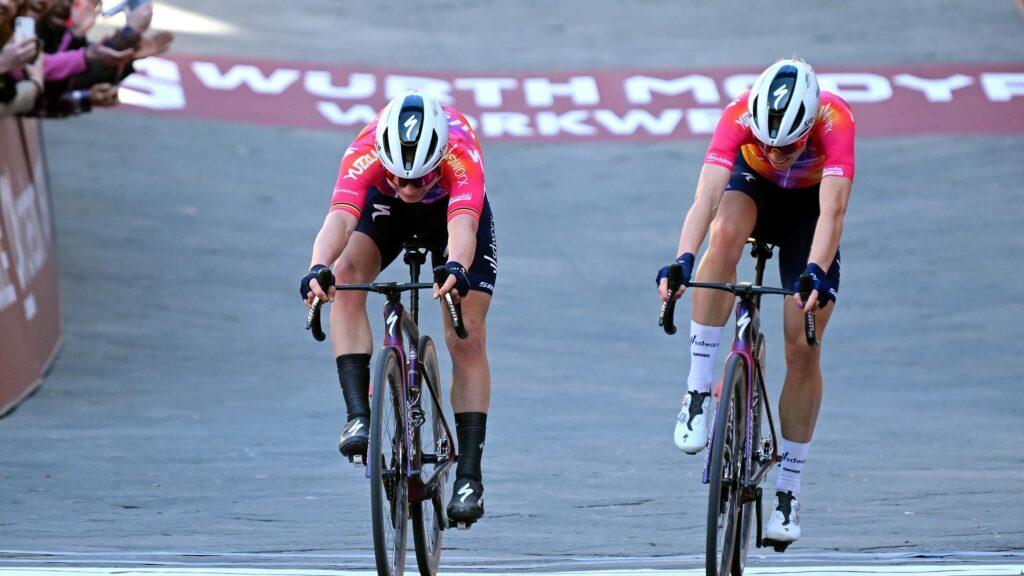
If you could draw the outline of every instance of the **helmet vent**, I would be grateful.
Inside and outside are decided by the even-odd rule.
[[[799,129],[804,117],[805,113],[805,107],[802,101],[799,108],[793,123],[793,128]]]
[[[390,149],[390,145],[387,133],[386,127],[383,132],[383,142],[384,152],[386,156],[389,161],[393,161],[393,157]]]
[[[433,157],[438,144],[438,137],[436,131],[432,133],[430,142],[427,151],[426,157],[429,158]]]

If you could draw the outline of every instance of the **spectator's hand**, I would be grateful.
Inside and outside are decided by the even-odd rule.
[[[75,0],[72,7],[71,14],[71,29],[74,36],[80,38],[84,38],[89,29],[91,29],[95,22],[101,8],[99,0]]]
[[[174,37],[172,33],[164,31],[160,31],[151,36],[142,39],[133,56],[135,60],[143,59],[152,56],[163,54],[169,49]]]
[[[94,43],[89,45],[86,51],[86,58],[89,63],[93,63],[105,66],[116,67],[122,66],[130,62],[133,56],[133,52],[131,49],[119,50],[114,49],[101,43]]]
[[[118,93],[118,86],[104,83],[97,84],[90,88],[89,93],[89,99],[94,107],[111,107],[119,104]]]
[[[29,79],[34,80],[41,89],[45,84],[44,67],[45,53],[40,52],[39,56],[31,63],[26,66],[27,75]]]
[[[153,14],[153,2],[149,2],[129,12],[127,16],[127,25],[136,33],[141,34],[145,32],[150,26]]]
[[[11,70],[21,68],[33,60],[36,54],[37,42],[36,38],[27,38],[19,42],[8,42],[0,51],[0,73],[5,73]]]

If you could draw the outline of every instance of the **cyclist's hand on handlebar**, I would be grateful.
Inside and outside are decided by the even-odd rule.
[[[824,270],[816,264],[810,262],[806,269],[804,275],[810,278],[813,283],[814,289],[805,302],[799,291],[799,280],[794,284],[793,289],[797,292],[794,296],[794,300],[797,307],[801,309],[804,313],[810,313],[820,308],[825,308],[831,302],[835,301],[836,295],[836,291],[831,285]]]
[[[330,301],[334,301],[335,289],[333,285],[335,280],[332,272],[326,293],[317,280],[317,276],[320,271],[329,268],[321,264],[316,264],[310,270],[300,281],[299,293],[308,307],[312,307],[312,302],[314,298],[318,298],[321,303]]]
[[[680,266],[682,273],[682,284],[675,294],[675,299],[679,299],[685,291],[690,281],[695,259],[694,255],[687,252],[677,258],[674,263]],[[668,280],[669,266],[664,266],[659,271],[656,278],[658,284],[660,296],[663,302],[669,301],[670,294],[669,293]]]
[[[447,294],[451,294],[454,302],[459,302],[461,298],[468,294],[470,285],[467,272],[464,266],[459,263],[454,261],[450,261],[444,267],[447,277],[442,285],[435,283],[434,290],[434,299],[440,298]]]

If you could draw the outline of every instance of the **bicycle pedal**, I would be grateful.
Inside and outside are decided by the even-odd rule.
[[[455,528],[459,530],[468,530],[473,524],[473,522],[460,522],[449,520],[449,528]]]
[[[360,468],[365,468],[366,464],[366,459],[365,455],[361,454],[354,454],[349,456],[349,460],[355,467]]]

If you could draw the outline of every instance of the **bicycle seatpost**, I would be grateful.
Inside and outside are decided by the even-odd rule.
[[[805,335],[808,345],[813,348],[818,344],[813,312],[806,313],[805,319]],[[802,300],[806,304],[814,288],[813,281],[809,275],[804,274],[799,277],[799,292]]]
[[[659,326],[663,327],[667,335],[674,335],[677,329],[674,323],[674,311],[676,303],[675,294],[682,285],[682,268],[677,264],[673,264],[669,266],[667,277],[668,284],[669,298],[666,302],[663,302],[659,319]]]

